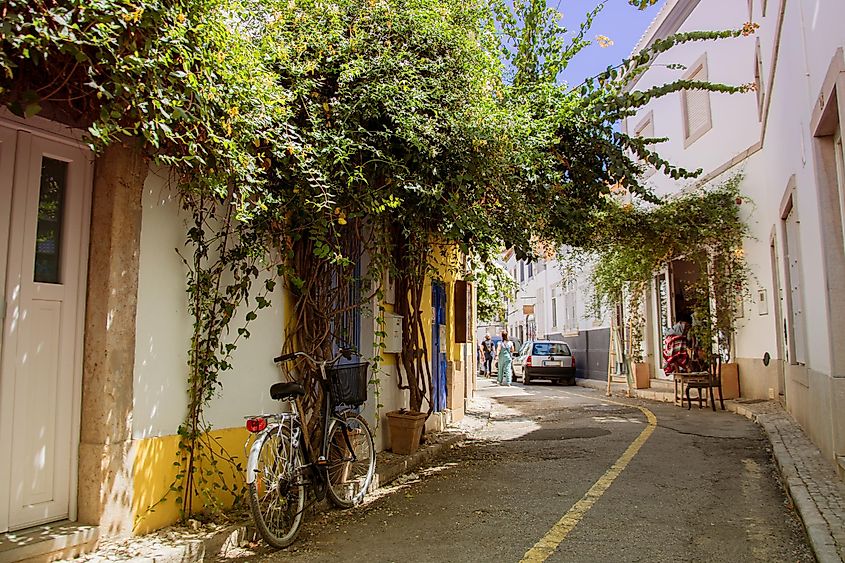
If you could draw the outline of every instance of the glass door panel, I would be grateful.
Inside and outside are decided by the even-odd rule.
[[[68,162],[42,156],[35,253],[34,282],[60,284],[61,264],[63,206],[66,188],[68,171]]]

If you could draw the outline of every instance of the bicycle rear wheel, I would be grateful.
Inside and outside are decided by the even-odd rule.
[[[303,463],[301,450],[293,444],[288,434],[271,431],[259,438],[261,441],[258,459],[256,479],[249,486],[249,504],[258,531],[267,544],[280,549],[288,546],[295,540],[301,525],[306,495],[302,472]]]
[[[329,499],[337,506],[343,508],[350,508],[361,502],[366,494],[373,479],[376,459],[372,433],[365,419],[356,413],[350,412],[339,415],[333,420],[329,428],[326,457],[326,469]]]

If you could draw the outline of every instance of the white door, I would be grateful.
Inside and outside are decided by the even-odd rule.
[[[797,215],[797,210],[793,207],[789,212],[785,220],[786,252],[788,282],[790,291],[791,325],[789,349],[791,353],[790,363],[806,364],[806,335],[802,274],[802,266],[800,260],[801,245],[800,238],[800,221]]]
[[[5,273],[3,330],[0,360],[0,531],[19,529],[41,523],[74,517],[76,468],[81,377],[81,342],[84,289],[90,184],[88,155],[83,148],[11,126],[0,126],[0,219],[1,236],[0,272]]]

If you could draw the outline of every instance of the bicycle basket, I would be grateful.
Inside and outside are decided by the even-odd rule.
[[[365,402],[367,398],[368,376],[368,362],[351,364],[326,368],[333,404],[359,405]]]

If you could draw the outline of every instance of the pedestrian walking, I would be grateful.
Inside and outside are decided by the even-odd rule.
[[[492,377],[492,364],[495,347],[493,342],[489,333],[488,333],[480,344],[482,355],[483,365],[482,370],[486,377]]]
[[[503,385],[510,386],[512,375],[512,358],[514,350],[514,343],[508,339],[508,335],[506,331],[501,332],[502,340],[499,344],[498,349],[498,377],[497,381],[499,385]]]

